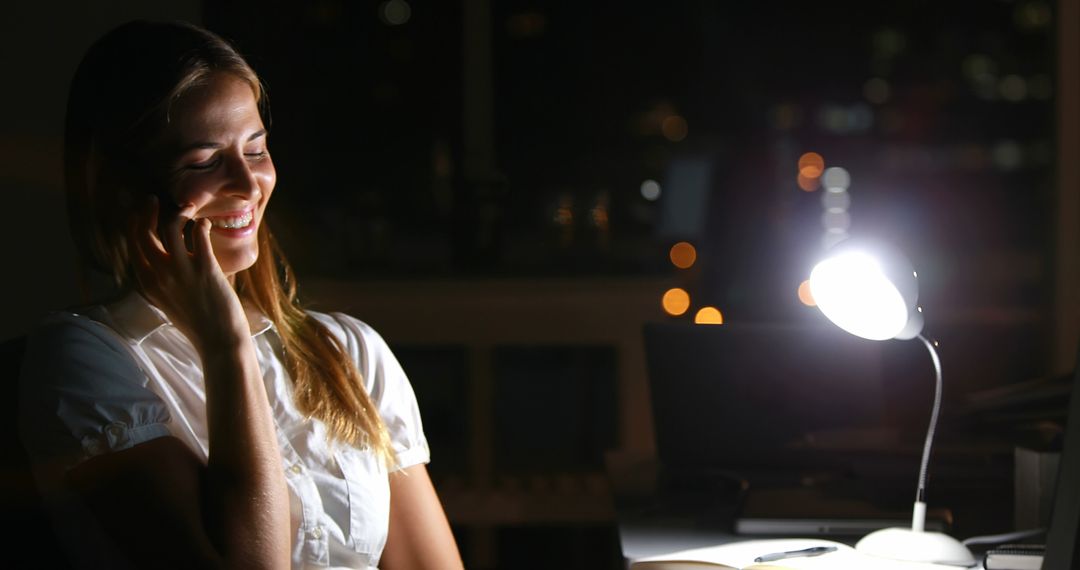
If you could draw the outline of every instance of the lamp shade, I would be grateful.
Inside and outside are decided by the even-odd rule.
[[[922,316],[916,305],[918,291],[916,275],[909,261],[900,253],[890,246],[848,240],[835,246],[811,271],[809,285],[814,301],[821,311],[835,324],[854,335],[873,340],[884,340],[894,338],[906,339],[915,337],[922,329]]]

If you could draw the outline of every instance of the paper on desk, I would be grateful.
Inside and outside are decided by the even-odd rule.
[[[958,570],[956,566],[896,561],[867,556],[844,544],[821,539],[772,539],[745,541],[682,551],[639,559],[631,563],[630,570],[699,570],[714,569],[757,570]],[[755,563],[753,559],[766,554],[799,550],[821,546],[835,546],[837,550],[827,554],[810,557],[796,557],[765,563]]]

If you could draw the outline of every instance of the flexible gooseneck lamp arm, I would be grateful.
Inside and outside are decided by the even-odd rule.
[[[926,502],[926,485],[928,465],[940,409],[942,396],[942,370],[939,356],[935,348],[934,343],[921,334],[916,337],[925,345],[930,354],[935,369],[935,392],[933,405],[922,455],[912,522],[912,530],[922,532],[925,528]]]

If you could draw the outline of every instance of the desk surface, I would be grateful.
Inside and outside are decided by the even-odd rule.
[[[657,502],[651,494],[656,490],[653,466],[649,461],[633,461],[626,465],[613,465],[609,458],[608,475],[617,477],[622,467],[629,467],[629,472],[635,476],[612,480],[620,544],[625,564],[641,558],[664,555],[685,550],[719,545],[737,541],[766,538],[791,538],[787,537],[741,536],[734,534],[732,527],[734,508],[719,496],[705,497],[683,497],[678,501]],[[859,536],[847,537],[824,536],[816,537],[854,545]],[[998,521],[990,528],[999,532],[1006,530]],[[992,505],[983,505],[983,509],[994,509]],[[978,532],[961,535],[987,534]]]
[[[627,563],[645,557],[662,555],[689,549],[706,547],[740,540],[740,537],[730,533],[714,529],[708,529],[689,523],[672,522],[662,525],[644,520],[626,520],[620,519],[618,527],[620,544],[624,559]]]

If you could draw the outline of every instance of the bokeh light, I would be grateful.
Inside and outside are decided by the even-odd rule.
[[[797,177],[797,183],[799,188],[807,192],[815,191],[820,186],[820,178],[816,177],[808,177],[800,173]]]
[[[544,34],[547,22],[544,14],[536,12],[525,12],[512,15],[507,20],[506,27],[510,36],[521,39],[541,37]]]
[[[997,72],[997,64],[991,58],[984,54],[976,53],[966,57],[962,63],[963,72],[971,81],[979,81],[989,77],[995,76]]]
[[[995,145],[991,152],[992,160],[999,169],[1005,171],[1010,171],[1015,170],[1021,166],[1023,162],[1023,151],[1019,144],[1012,140],[1002,140]]]
[[[827,211],[846,211],[850,205],[850,195],[844,188],[828,188],[826,192],[822,194],[822,206]]]
[[[688,131],[688,126],[686,120],[682,117],[678,115],[669,115],[662,120],[661,127],[661,131],[664,137],[673,142],[679,142],[686,138]]]
[[[717,308],[709,306],[700,308],[695,315],[694,322],[697,324],[704,324],[719,325],[723,324],[723,317],[721,312]]]
[[[797,292],[799,300],[805,305],[811,307],[816,306],[810,289],[809,280],[804,280],[799,284]]]
[[[406,0],[388,0],[379,5],[379,16],[383,23],[392,26],[396,26],[404,24],[408,22],[411,16],[411,7]]]
[[[555,209],[552,221],[556,224],[562,226],[572,226],[574,222],[574,214],[573,209],[574,205],[573,196],[568,194],[564,194],[559,197],[557,205]]]
[[[831,167],[825,170],[822,179],[824,186],[828,189],[842,189],[846,190],[850,184],[850,176],[847,170],[841,167]]]
[[[648,179],[643,181],[640,187],[641,196],[645,199],[650,201],[654,201],[658,199],[661,193],[661,188],[658,182],[652,179]]]
[[[681,269],[686,269],[690,267],[695,263],[697,255],[696,250],[693,245],[684,241],[675,244],[670,248],[669,257],[673,265]]]
[[[770,115],[772,122],[774,128],[778,130],[789,130],[799,126],[802,119],[802,113],[801,109],[797,104],[777,104],[771,111]]]
[[[904,51],[907,45],[907,40],[905,35],[901,32],[894,29],[884,28],[875,32],[872,37],[872,43],[875,56],[886,58],[892,58],[898,55]]]
[[[1046,2],[1036,1],[1019,2],[1014,13],[1014,21],[1019,28],[1026,31],[1034,31],[1048,26],[1052,18],[1050,6]]]
[[[808,152],[799,157],[798,166],[799,173],[809,178],[816,178],[820,177],[824,170],[825,165],[823,157],[819,154],[815,152]]]
[[[866,100],[874,104],[880,105],[888,102],[891,96],[891,88],[888,82],[884,79],[875,77],[866,81],[863,86],[863,94]]]
[[[671,288],[662,296],[662,306],[665,312],[673,316],[678,316],[683,314],[689,309],[690,303],[690,299],[689,295],[684,289],[678,288]]]
[[[1012,102],[1018,102],[1024,100],[1028,94],[1028,88],[1026,80],[1018,75],[1012,74],[1004,77],[999,81],[998,89],[1002,99]]]

